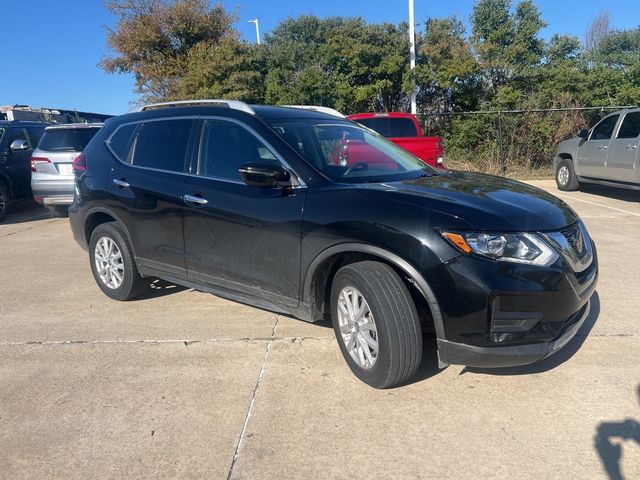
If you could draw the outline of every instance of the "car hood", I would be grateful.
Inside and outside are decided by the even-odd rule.
[[[538,188],[516,181],[489,175],[465,172],[448,171],[429,177],[394,182],[358,184],[356,187],[365,195],[383,196],[388,199],[411,204],[457,217],[467,222],[475,229],[491,231],[534,231],[557,230],[575,222],[577,218],[576,213],[561,200]]]

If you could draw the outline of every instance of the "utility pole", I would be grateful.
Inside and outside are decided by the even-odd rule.
[[[257,18],[254,19],[250,20],[249,19],[248,23],[253,23],[255,24],[256,34],[256,41],[259,46],[261,43],[260,39],[259,26],[259,22]]]
[[[414,74],[416,62],[415,41],[415,31],[414,8],[414,0],[409,0],[409,29],[410,51],[410,72],[412,76],[411,108],[411,113],[415,115],[417,113],[416,90],[415,80],[413,76]]]

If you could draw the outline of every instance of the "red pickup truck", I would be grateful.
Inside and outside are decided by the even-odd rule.
[[[350,115],[346,118],[357,122],[375,131],[408,151],[428,164],[437,168],[444,168],[443,148],[441,138],[437,136],[430,137],[424,136],[421,128],[415,116],[408,113],[394,113],[363,113]]]

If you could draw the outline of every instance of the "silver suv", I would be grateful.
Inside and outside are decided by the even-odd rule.
[[[557,187],[561,190],[577,190],[581,183],[596,183],[640,190],[640,157],[638,152],[640,144],[640,107],[616,112],[605,117],[590,130],[582,130],[577,137],[560,143],[554,160]]]
[[[100,123],[85,124],[80,123],[76,124],[66,124],[47,127],[31,158],[31,188],[36,201],[49,209],[54,216],[66,216],[68,207],[72,203],[74,194],[74,176],[72,166],[74,160],[104,124]]]

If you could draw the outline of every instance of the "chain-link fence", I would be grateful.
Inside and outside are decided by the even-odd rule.
[[[554,153],[559,142],[576,135],[581,129],[590,127],[603,117],[612,111],[631,107],[627,106],[613,106],[609,107],[581,107],[546,109],[433,113],[421,114],[421,122],[427,135],[440,135],[443,140],[447,168],[479,171],[499,175],[518,177],[546,176],[552,174],[552,164]]]

